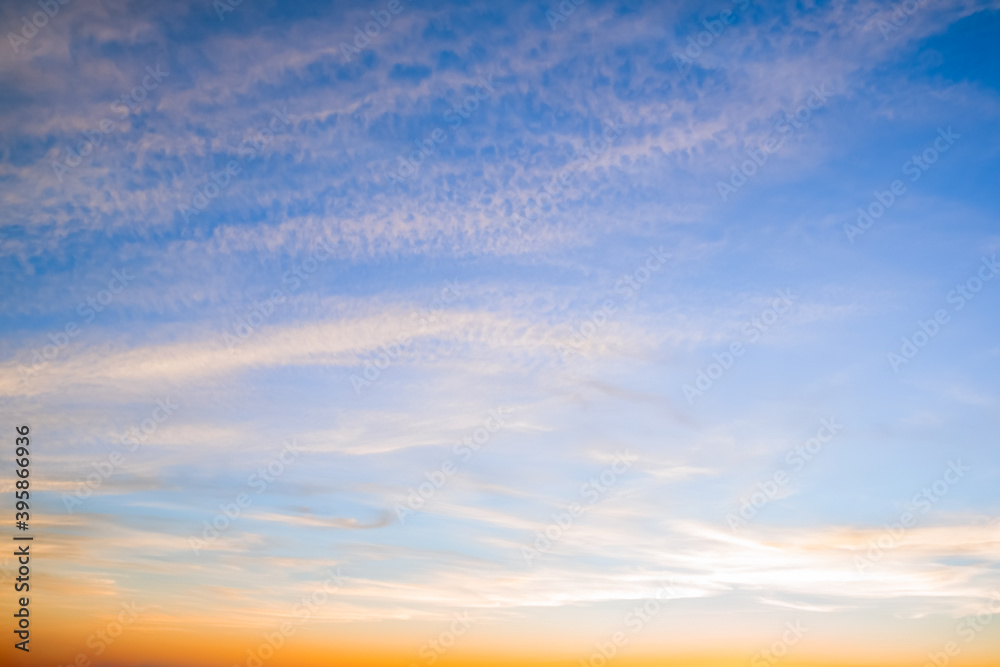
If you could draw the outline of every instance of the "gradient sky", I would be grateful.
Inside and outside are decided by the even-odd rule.
[[[29,38],[13,39],[36,3],[3,2],[0,22],[0,394],[6,443],[20,423],[33,428],[34,628],[31,658],[3,646],[15,664],[139,666],[247,665],[284,622],[294,631],[263,665],[592,664],[617,630],[627,638],[608,665],[920,665],[955,641],[954,665],[993,665],[1000,654],[1000,282],[993,267],[1000,244],[1000,2],[730,2],[373,3],[71,0]],[[124,604],[139,610],[113,643],[93,639],[117,620]],[[1,559],[5,610],[13,608],[13,558]],[[4,456],[0,489],[10,499],[14,464]],[[645,603],[659,610],[640,623],[629,613]],[[782,650],[790,623],[807,631]],[[977,612],[993,621],[969,630]]]

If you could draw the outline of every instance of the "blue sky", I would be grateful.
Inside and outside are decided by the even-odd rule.
[[[343,48],[385,4],[244,2],[220,16],[210,2],[157,4],[73,1],[19,48],[0,47],[0,274],[0,394],[5,414],[46,434],[39,499],[45,529],[76,556],[57,577],[67,590],[154,599],[164,613],[193,613],[192,600],[251,625],[284,602],[260,573],[297,561],[275,577],[293,588],[323,568],[340,565],[357,589],[325,612],[328,623],[440,619],[469,606],[506,629],[522,622],[562,628],[549,606],[594,628],[616,601],[639,597],[664,574],[682,575],[701,637],[727,614],[782,623],[791,609],[813,617],[829,641],[866,632],[868,614],[892,627],[929,618],[928,646],[997,587],[998,279],[958,306],[953,294],[999,251],[997,2],[930,2],[887,32],[896,5],[870,2],[583,3],[553,27],[545,14],[559,4],[406,3],[349,62]],[[970,468],[868,576],[852,560],[957,460]],[[531,565],[521,553],[623,449],[637,461],[552,549]],[[303,450],[222,537],[197,554],[188,543],[288,440]],[[733,532],[725,519],[832,416],[843,427],[745,527]],[[459,468],[415,516],[402,523],[394,507],[450,459]],[[114,451],[126,461],[71,513],[64,499]],[[120,441],[168,397],[180,406],[132,453]],[[910,360],[894,370],[888,358],[942,309],[948,318]],[[452,448],[485,424],[492,409],[509,415],[468,462]],[[772,137],[782,141],[738,188],[722,198],[719,187]],[[898,178],[906,187],[862,235],[847,229]],[[736,341],[744,352],[699,396],[684,393]],[[668,255],[634,293],[615,288],[658,253]],[[420,142],[433,148],[410,176],[390,179]],[[32,358],[71,324],[76,332],[43,366]],[[36,5],[7,2],[0,11],[5,33]],[[773,323],[746,334],[773,306],[780,292],[794,298]],[[700,33],[712,38],[683,70],[676,59]],[[938,157],[914,181],[906,164],[926,152]],[[402,335],[408,341],[377,374],[374,365]],[[53,168],[80,145],[87,154],[72,168]],[[241,594],[199,599],[196,584]],[[553,193],[529,219],[525,207],[547,187]],[[582,343],[576,332],[595,318],[603,322]],[[81,145],[108,119],[96,146]],[[252,600],[244,619],[233,605]]]

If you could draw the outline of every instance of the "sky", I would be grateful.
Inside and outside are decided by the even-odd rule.
[[[0,402],[4,443],[14,446],[14,426],[31,427],[31,652],[2,647],[9,664],[90,667],[477,665],[764,667],[994,665],[1000,650],[1000,264],[1000,49],[997,0],[624,2],[471,3],[386,0],[368,2],[9,0],[0,11]],[[17,608],[15,557],[0,556],[5,626]],[[15,462],[5,455],[0,467],[5,513],[14,514]]]

